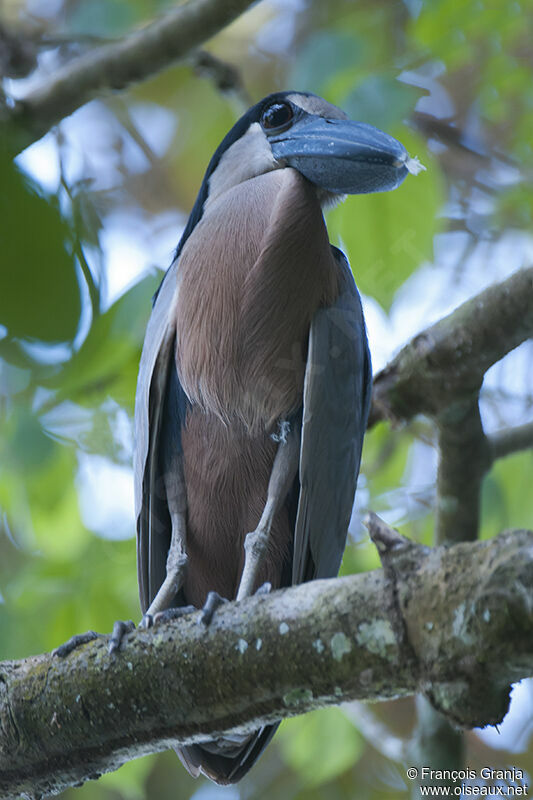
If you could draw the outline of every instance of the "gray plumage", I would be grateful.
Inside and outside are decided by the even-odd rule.
[[[311,324],[304,388],[301,456],[299,465],[300,489],[294,544],[294,557],[292,579],[294,584],[311,579],[337,576],[345,547],[347,531],[352,509],[371,397],[371,364],[360,298],[347,261],[339,249],[336,253],[342,276],[339,297],[331,307],[318,309]]]

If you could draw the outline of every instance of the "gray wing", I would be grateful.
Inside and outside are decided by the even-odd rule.
[[[317,310],[311,324],[304,388],[301,450],[300,455],[300,490],[295,529],[293,571],[293,584],[311,579],[336,576],[342,559],[353,503],[371,397],[371,364],[360,298],[346,257],[336,248],[332,248],[341,276],[339,297],[333,305]]]
[[[181,422],[177,414],[171,416],[165,412],[169,384],[177,378],[174,362],[175,343],[174,310],[177,294],[176,270],[178,262],[174,262],[165,276],[158,292],[147,328],[139,369],[135,407],[135,443],[134,466],[135,510],[137,529],[137,565],[141,606],[144,613],[166,576],[166,559],[170,541],[171,527],[162,474],[160,440],[168,437],[162,435],[163,426],[168,427],[170,419],[176,437],[180,436]]]

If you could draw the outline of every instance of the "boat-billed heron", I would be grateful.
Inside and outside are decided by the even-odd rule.
[[[145,624],[163,618],[165,609],[208,606],[216,596],[239,600],[270,584],[273,589],[338,574],[352,508],[371,393],[370,359],[360,299],[344,254],[330,244],[321,209],[346,195],[382,191],[398,187],[415,163],[397,140],[369,125],[348,120],[342,110],[311,94],[286,92],[273,94],[256,104],[237,122],[214,153],[172,263],[156,295],[141,358],[135,413],[136,445],[135,474],[139,588]],[[269,725],[247,736],[184,747],[178,753],[192,776],[201,772],[219,783],[236,782],[249,770],[277,728]]]

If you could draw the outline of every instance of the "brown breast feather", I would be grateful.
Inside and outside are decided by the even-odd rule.
[[[233,187],[210,204],[182,251],[179,268],[180,293],[177,308],[177,363],[180,379],[190,400],[229,424],[238,419],[253,433],[272,429],[276,421],[300,406],[308,331],[311,318],[321,302],[331,302],[336,294],[336,266],[330,251],[327,233],[314,188],[295,170],[288,168],[270,172]]]
[[[243,563],[245,533],[255,529],[265,503],[268,483],[277,446],[270,436],[277,423],[301,405],[307,339],[311,317],[321,302],[332,302],[337,292],[336,265],[332,258],[322,214],[313,187],[293,169],[278,170],[240,184],[212,202],[182,251],[179,268],[180,293],[176,312],[178,373],[192,404],[181,432],[188,505],[187,544],[189,563],[184,589],[186,602],[201,606],[209,589],[231,598],[235,595]],[[281,509],[274,522],[270,545],[257,584],[269,580],[275,588],[290,580],[292,532],[286,507]]]

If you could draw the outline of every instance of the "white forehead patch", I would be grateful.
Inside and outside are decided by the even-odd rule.
[[[289,94],[287,99],[307,112],[316,115],[333,119],[347,119],[346,113],[339,108],[316,96],[307,96],[297,93]]]
[[[259,123],[255,122],[249,128],[244,135],[231,145],[221,158],[209,180],[208,198],[206,202],[206,209],[211,201],[232,187],[245,181],[278,168],[279,164],[275,161],[271,148]]]

